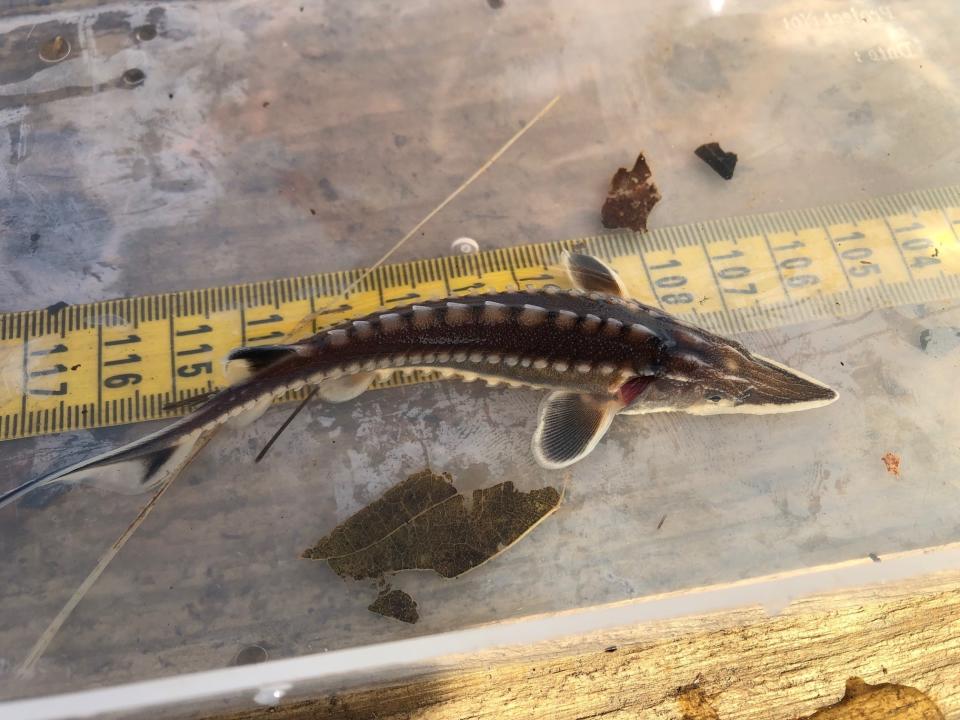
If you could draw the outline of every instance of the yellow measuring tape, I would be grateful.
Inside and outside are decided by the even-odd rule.
[[[723,334],[800,322],[817,317],[850,314],[876,308],[960,297],[960,185],[817,209],[719,220],[638,234],[616,233],[581,240],[525,246],[379,267],[367,276],[359,270],[109,301],[50,310],[0,314],[0,440],[170,417],[178,413],[164,406],[223,385],[222,358],[236,346],[276,343],[375,308],[429,297],[566,282],[554,273],[560,249],[579,243],[612,263],[636,298]],[[395,376],[393,384],[417,381],[419,376]],[[343,292],[361,278],[348,295]]]

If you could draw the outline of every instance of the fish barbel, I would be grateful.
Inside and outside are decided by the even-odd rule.
[[[298,343],[236,349],[225,360],[229,383],[195,411],[159,431],[124,446],[25,482],[0,496],[1,508],[34,489],[58,481],[89,481],[129,492],[146,491],[171,478],[188,463],[201,436],[224,424],[244,425],[261,416],[277,396],[310,385],[325,402],[346,402],[360,395],[377,379],[400,368],[433,371],[441,376],[550,391],[540,406],[532,447],[537,462],[547,468],[563,468],[587,456],[602,438],[616,415],[671,411],[699,414],[788,412],[826,405],[837,398],[836,391],[801,373],[750,352],[740,344],[691,325],[627,297],[623,283],[613,269],[590,255],[565,252],[562,261],[575,289],[548,288],[453,297],[393,308],[340,323]]]

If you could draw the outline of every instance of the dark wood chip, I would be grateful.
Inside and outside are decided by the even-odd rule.
[[[714,142],[701,145],[695,150],[695,154],[701,159],[723,178],[728,180],[732,178],[737,162],[738,157],[736,153],[723,151],[719,144]]]

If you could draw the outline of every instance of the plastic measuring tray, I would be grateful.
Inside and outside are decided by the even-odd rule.
[[[600,207],[614,171],[644,152],[663,197],[650,217],[651,228],[859,201],[957,183],[958,49],[942,29],[957,21],[957,10],[936,1],[861,5],[736,3],[522,3],[276,4],[229,0],[211,3],[13,5],[0,16],[0,106],[3,170],[0,310],[14,311],[229,284],[370,266],[477,171],[484,170],[390,258],[402,262],[458,253],[465,236],[484,250],[600,234]],[[0,516],[0,699],[44,699],[59,693],[226,668],[251,646],[272,660],[328,657],[363,678],[364,646],[418,638],[434,656],[503,642],[491,623],[574,611],[957,541],[956,336],[960,315],[956,299],[937,301],[872,307],[737,334],[744,344],[831,384],[842,399],[824,411],[781,416],[701,418],[666,415],[620,421],[593,454],[561,476],[535,466],[529,451],[539,394],[434,382],[367,394],[351,404],[309,406],[259,466],[252,459],[285,414],[278,408],[252,428],[218,437],[164,496],[91,586],[82,585],[148,500],[84,487],[34,497]],[[508,552],[453,581],[425,571],[388,578],[417,601],[420,620],[411,626],[368,611],[377,583],[342,580],[324,563],[300,560],[301,552],[400,481],[426,468],[449,473],[465,493],[509,479],[520,491],[565,486],[559,509]],[[136,438],[160,425],[130,424],[29,437],[0,443],[3,489],[52,468]],[[23,343],[1,356],[0,406],[21,403]],[[740,156],[734,177],[726,182],[693,154],[711,140]],[[444,645],[438,633],[473,632],[467,645]],[[950,214],[935,240],[954,253],[945,229],[955,225]],[[500,156],[495,153],[534,117],[538,119]],[[899,459],[899,475],[886,470],[888,452]]]

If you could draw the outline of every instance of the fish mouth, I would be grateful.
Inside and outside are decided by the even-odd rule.
[[[838,394],[835,390],[811,377],[763,356],[753,355],[751,364],[741,371],[743,379],[750,383],[750,388],[737,398],[737,412],[748,413],[780,413],[804,410],[828,405],[838,399]]]

